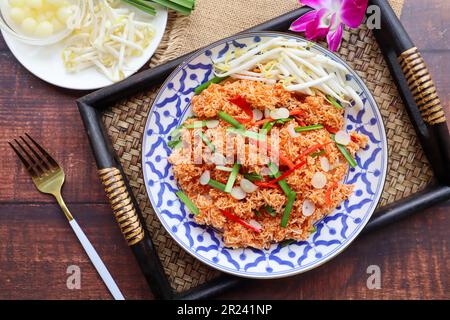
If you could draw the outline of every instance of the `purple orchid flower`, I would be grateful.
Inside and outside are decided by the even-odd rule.
[[[314,10],[302,16],[292,23],[290,30],[298,32],[304,32],[307,40],[313,40],[326,37],[330,51],[336,51],[339,47],[341,43],[343,34],[344,26],[345,25],[351,28],[358,28],[363,21],[368,4],[368,0],[300,0],[301,4],[312,7]]]

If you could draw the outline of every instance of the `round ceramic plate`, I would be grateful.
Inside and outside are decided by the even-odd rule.
[[[34,75],[47,82],[57,86],[70,89],[85,90],[91,90],[101,88],[113,84],[111,80],[95,68],[91,68],[75,73],[70,73],[66,71],[61,58],[61,54],[64,48],[64,42],[46,46],[35,46],[26,44],[16,39],[6,32],[2,31],[2,34],[8,47],[20,63]],[[147,63],[157,48],[163,36],[166,27],[167,19],[167,10],[155,4],[155,8],[157,8],[157,14],[153,17],[147,14],[138,12],[138,10],[131,7],[131,10],[136,10],[136,14],[140,15],[142,20],[151,22],[155,30],[155,34],[153,39],[142,55],[131,60],[125,73],[125,77],[129,77],[136,72]]]
[[[348,68],[346,80],[360,95],[364,103],[364,108],[359,110],[354,107],[347,108],[345,116],[345,128],[367,135],[369,139],[368,146],[357,153],[356,160],[359,166],[350,170],[345,179],[345,183],[356,185],[353,194],[332,213],[315,224],[317,229],[306,241],[296,242],[286,246],[274,244],[267,250],[257,250],[252,248],[232,249],[224,246],[221,234],[209,227],[196,224],[192,215],[177,197],[175,193],[178,189],[171,167],[167,159],[171,151],[167,144],[170,132],[182,123],[190,114],[190,101],[197,86],[213,77],[212,64],[211,59],[222,57],[228,52],[279,36],[300,41],[307,41],[300,37],[281,33],[265,32],[242,34],[217,42],[194,54],[171,74],[160,90],[150,111],[143,139],[143,170],[147,192],[157,216],[168,232],[185,250],[201,261],[219,270],[239,276],[253,278],[278,278],[301,273],[316,267],[331,259],[341,252],[354,240],[364,227],[375,210],[383,189],[387,168],[387,148],[385,132],[380,113],[371,94],[360,78],[341,59],[318,45],[313,45],[312,51],[324,54]]]

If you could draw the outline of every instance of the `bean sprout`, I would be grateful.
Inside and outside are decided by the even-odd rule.
[[[239,54],[232,52],[214,61],[215,75],[219,77],[229,77],[257,81],[261,81],[272,84],[278,82],[284,85],[285,90],[302,92],[309,95],[320,94],[328,95],[350,106],[352,101],[359,108],[363,107],[363,102],[359,96],[346,80],[347,68],[343,65],[322,54],[308,50],[309,44],[305,42],[289,40],[282,37],[276,37],[266,42],[254,45],[245,50],[239,49]]]
[[[140,56],[149,45],[154,35],[153,27],[148,23],[137,20],[133,11],[121,5],[121,1],[113,0],[84,0],[80,7],[74,7],[74,13],[67,23],[68,27],[73,30],[73,34],[68,40],[67,45],[62,54],[64,65],[69,72],[77,72],[91,67],[95,67],[108,77],[111,81],[118,81],[124,78],[128,63],[133,57]]]

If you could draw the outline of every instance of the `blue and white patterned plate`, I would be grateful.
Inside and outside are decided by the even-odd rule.
[[[215,43],[191,56],[170,75],[160,90],[150,111],[143,139],[143,169],[146,188],[152,205],[162,224],[181,247],[201,261],[219,270],[239,276],[253,278],[276,278],[297,274],[315,268],[339,254],[356,238],[368,221],[376,207],[383,189],[387,168],[387,141],[381,116],[372,95],[357,74],[349,68],[341,59],[318,45],[313,45],[312,51],[324,54],[344,65],[348,68],[347,82],[354,87],[364,102],[364,107],[361,111],[354,108],[347,108],[345,125],[347,130],[355,130],[370,137],[367,148],[358,152],[356,159],[358,166],[350,170],[344,183],[355,184],[354,193],[331,214],[315,224],[317,231],[306,240],[285,246],[277,244],[272,245],[269,250],[243,249],[232,249],[224,247],[221,234],[208,227],[199,225],[194,222],[193,216],[177,197],[175,193],[178,189],[168,158],[171,150],[167,145],[170,132],[182,123],[190,113],[190,101],[197,86],[213,77],[211,58],[218,58],[237,48],[241,48],[282,35],[287,38],[305,41],[303,38],[288,34],[269,32],[260,32],[237,35]]]

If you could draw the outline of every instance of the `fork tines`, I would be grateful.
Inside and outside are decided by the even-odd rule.
[[[15,152],[27,170],[33,178],[42,176],[47,172],[51,171],[59,167],[58,163],[51,157],[49,153],[36,142],[32,137],[25,133],[25,136],[29,139],[27,139],[20,135],[20,140],[14,138],[14,141],[17,146],[10,142],[8,142],[11,147]]]

